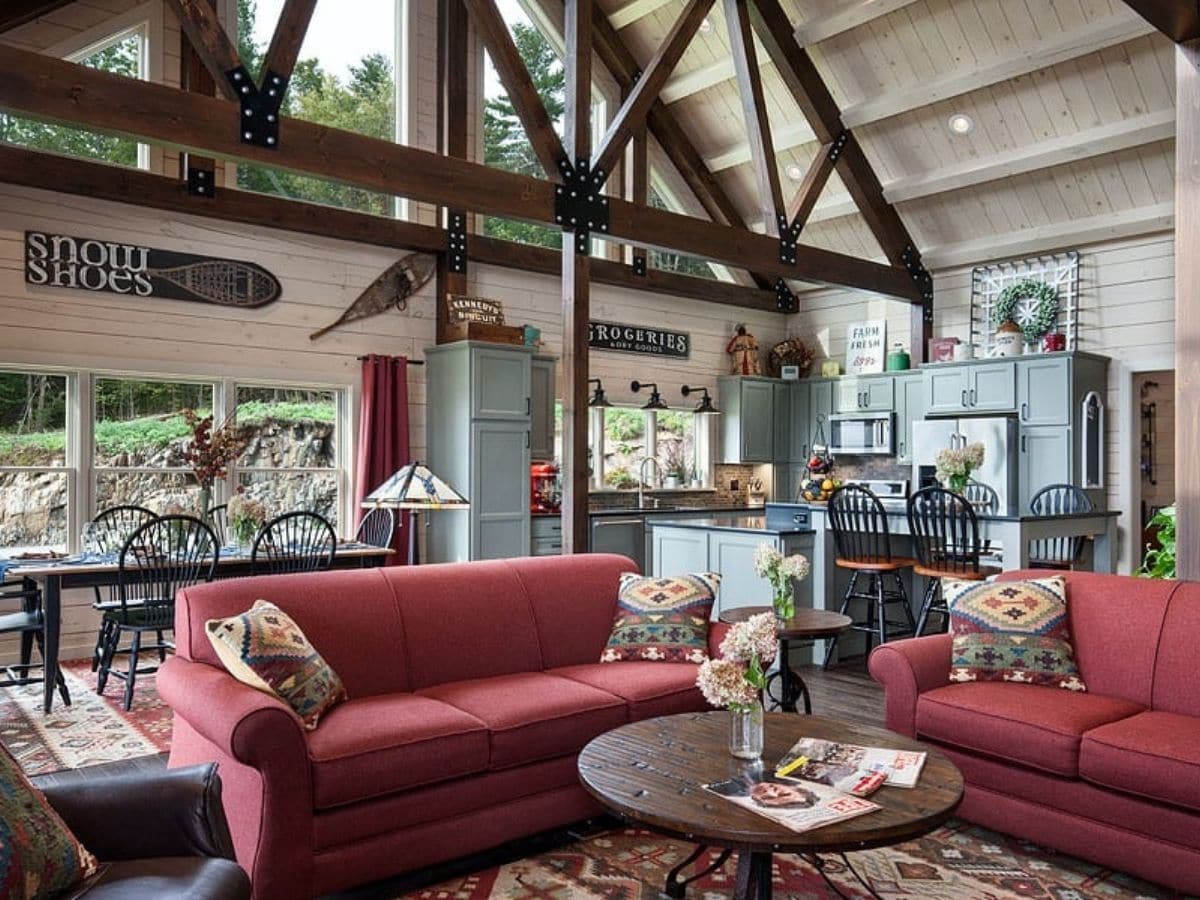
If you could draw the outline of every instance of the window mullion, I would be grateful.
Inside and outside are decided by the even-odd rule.
[[[68,465],[74,470],[76,485],[71,500],[71,509],[68,515],[69,524],[68,545],[74,553],[82,549],[76,544],[84,521],[90,521],[95,511],[94,455],[95,451],[94,430],[94,379],[91,371],[78,371],[68,376]]]

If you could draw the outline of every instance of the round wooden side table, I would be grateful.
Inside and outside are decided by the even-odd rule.
[[[801,674],[786,664],[791,642],[832,638],[838,636],[852,625],[852,618],[833,611],[804,608],[796,610],[794,616],[779,625],[779,640],[778,669],[767,686],[768,699],[775,700],[770,695],[772,682],[779,680],[779,709],[786,711],[798,711],[798,702],[803,699],[805,714],[812,714],[811,696]],[[771,606],[750,606],[730,609],[720,614],[719,621],[729,624],[745,621],[758,614],[774,612]]]

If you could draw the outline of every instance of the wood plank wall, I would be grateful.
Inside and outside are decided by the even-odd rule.
[[[1174,367],[1174,240],[1170,232],[1081,247],[1080,349],[1112,357],[1106,413],[1107,430],[1106,481],[1109,507],[1124,512],[1130,507],[1137,460],[1137,397],[1131,386],[1133,372]],[[841,291],[801,295],[801,312],[789,319],[789,333],[810,340],[815,338],[825,354],[844,362],[846,323],[887,317],[887,340],[908,343],[908,320],[903,307],[875,299],[857,299]],[[971,267],[963,266],[935,273],[935,336],[954,336],[967,341],[969,334]],[[1136,508],[1120,519],[1120,571],[1128,571],[1132,560],[1131,542],[1141,541]]]

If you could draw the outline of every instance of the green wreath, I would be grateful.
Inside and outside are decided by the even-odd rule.
[[[1058,290],[1047,283],[1028,279],[1023,279],[1010,285],[999,294],[992,308],[991,319],[994,327],[998,327],[1009,321],[1013,321],[1020,326],[1025,342],[1032,343],[1048,332],[1056,323],[1060,305]],[[1036,301],[1035,305],[1020,307],[1019,302],[1027,299]]]

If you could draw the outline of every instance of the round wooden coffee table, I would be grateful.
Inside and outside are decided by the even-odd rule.
[[[885,786],[870,797],[881,809],[800,834],[705,790],[703,785],[736,778],[760,765],[736,759],[728,753],[729,714],[723,711],[654,718],[620,727],[592,740],[579,755],[578,769],[582,785],[613,815],[698,844],[697,850],[670,873],[664,890],[672,897],[684,897],[687,884],[720,867],[735,852],[738,856],[735,898],[770,899],[772,854],[796,853],[828,879],[819,853],[837,854],[895,844],[927,834],[951,817],[962,798],[962,775],[946,757],[930,747],[883,729],[848,724],[826,717],[771,713],[766,715],[763,764],[768,770],[802,736],[869,746],[921,751],[928,753],[918,784],[910,789]],[[714,864],[683,879],[681,872],[696,861],[707,847],[725,848]]]
[[[790,642],[822,639],[836,637],[853,625],[851,617],[833,611],[804,608],[797,609],[793,617],[779,624],[779,666],[772,680],[779,679],[779,707],[783,710],[796,710],[799,701],[803,699],[805,714],[812,714],[811,698],[807,686],[799,672],[783,664],[789,657]],[[744,621],[755,615],[774,611],[770,606],[751,606],[731,609],[720,614],[719,621],[730,624]]]

